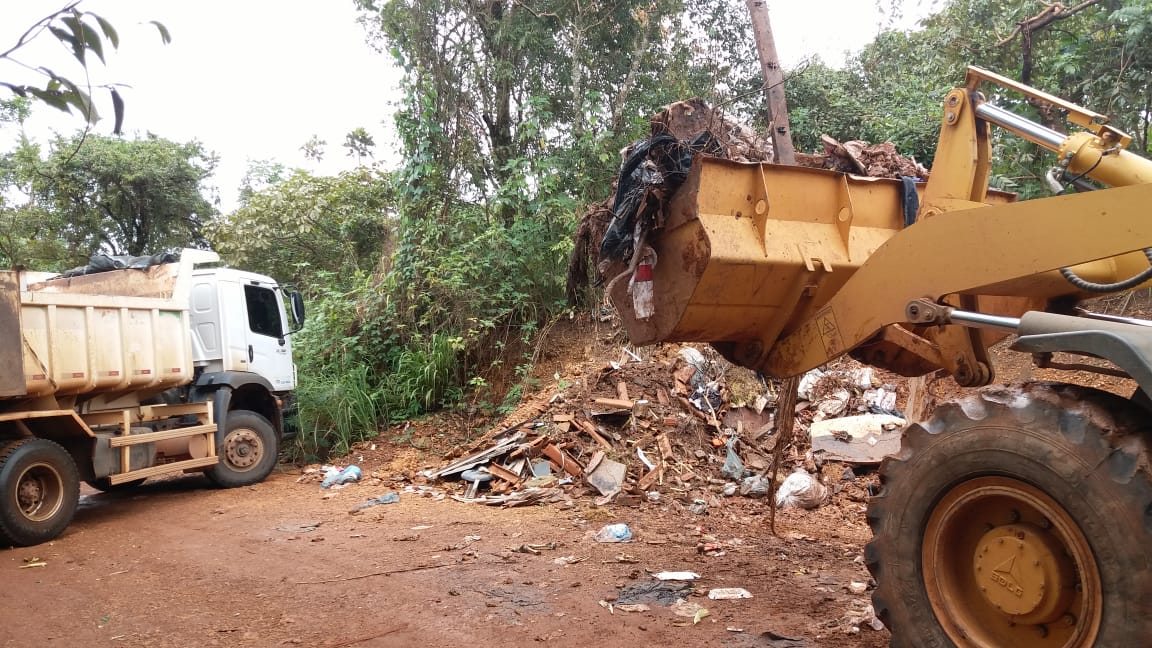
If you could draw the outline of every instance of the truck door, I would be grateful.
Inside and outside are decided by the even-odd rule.
[[[287,323],[280,297],[277,291],[264,286],[245,284],[243,288],[248,320],[247,350],[249,370],[265,377],[277,391],[294,389],[295,385],[290,341],[286,335]]]

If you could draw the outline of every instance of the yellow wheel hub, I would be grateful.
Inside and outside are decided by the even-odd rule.
[[[1075,580],[1073,566],[1057,539],[1044,529],[1027,524],[1010,524],[989,530],[978,543],[979,547],[974,558],[974,577],[986,601],[1002,613],[1016,617],[1016,623],[1042,624],[1057,620],[1070,604],[1074,594]]]
[[[960,648],[998,648],[1012,645],[1021,648],[1087,648],[1094,645],[1099,628],[1102,605],[1100,576],[1090,544],[1066,510],[1050,496],[1030,485],[1008,477],[983,477],[967,481],[950,490],[933,509],[925,532],[922,556],[925,588],[936,616],[952,641]]]

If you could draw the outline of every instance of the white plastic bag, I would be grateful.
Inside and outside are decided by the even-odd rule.
[[[827,496],[827,488],[812,475],[800,467],[789,476],[780,486],[776,494],[776,506],[782,508],[792,506],[808,509],[813,509],[823,504]]]

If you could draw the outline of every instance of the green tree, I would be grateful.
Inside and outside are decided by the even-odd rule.
[[[355,157],[358,165],[362,164],[364,158],[369,158],[373,157],[372,151],[375,146],[374,138],[362,127],[357,127],[348,133],[342,146],[347,149],[347,155],[350,157]]]
[[[38,206],[59,216],[65,222],[58,236],[65,241],[70,253],[81,258],[98,251],[115,254],[142,255],[189,246],[202,247],[208,245],[202,230],[216,215],[216,210],[202,193],[204,181],[212,175],[218,159],[196,141],[181,144],[150,134],[144,138],[132,140],[90,135],[55,139],[46,160],[28,171],[36,175],[31,184],[31,196]]]
[[[314,133],[300,148],[306,159],[316,163],[321,162],[325,154],[325,149],[327,142]]]
[[[226,259],[238,265],[257,268],[282,280],[287,279],[304,288],[317,287],[318,278],[325,275],[346,275],[374,270],[389,247],[395,220],[393,179],[387,175],[362,167],[333,177],[316,176],[300,170],[250,193],[238,209],[211,224],[207,231],[209,240]]]

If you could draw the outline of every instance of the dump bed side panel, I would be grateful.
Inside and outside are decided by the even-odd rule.
[[[21,396],[25,394],[22,344],[20,344],[20,318],[18,273],[3,270],[0,274],[0,398]]]
[[[19,291],[18,276],[9,272],[2,293],[4,306],[0,306],[0,353],[19,354],[0,368],[0,398],[79,395],[144,390],[162,390],[188,382],[193,374],[186,294],[175,289],[177,265],[171,264],[144,271],[122,270],[103,273],[94,280],[51,281],[30,285],[26,291]],[[12,303],[18,298],[19,306],[14,309]]]

